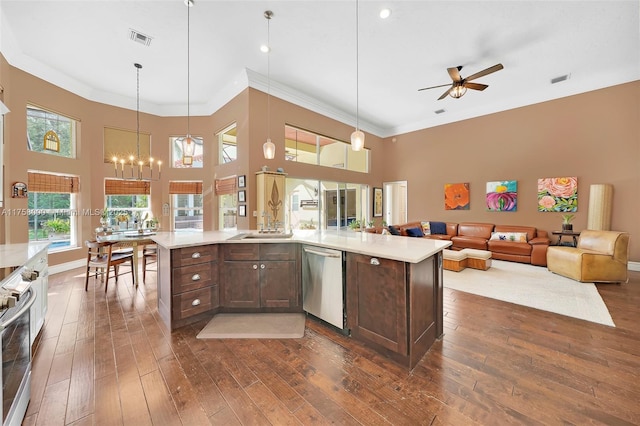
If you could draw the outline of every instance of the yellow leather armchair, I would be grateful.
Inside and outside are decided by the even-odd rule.
[[[547,266],[550,271],[581,282],[628,282],[628,255],[629,237],[628,233],[613,231],[586,230],[581,232],[578,242],[577,247],[557,246],[550,246],[547,251]]]

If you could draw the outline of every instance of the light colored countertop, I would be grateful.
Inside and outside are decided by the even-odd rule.
[[[15,267],[23,265],[42,251],[47,249],[49,242],[32,242],[30,243],[21,243],[0,245],[0,268]]]
[[[256,233],[256,231],[240,230],[236,231],[179,232],[159,232],[151,237],[157,244],[168,249],[173,249],[194,246],[221,243],[280,243],[285,242],[309,244],[315,246],[412,263],[418,263],[451,245],[451,241],[431,240],[433,239],[374,234],[365,232],[343,231],[295,231],[292,237],[280,239],[268,238],[252,238],[237,240],[231,239],[241,233]]]

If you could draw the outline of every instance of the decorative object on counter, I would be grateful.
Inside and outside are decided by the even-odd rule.
[[[136,116],[136,138],[137,156],[131,155],[127,159],[121,158],[116,155],[112,157],[114,168],[115,177],[121,179],[150,181],[159,180],[161,176],[161,169],[162,161],[156,161],[157,167],[157,177],[154,177],[154,158],[150,157],[146,160],[142,160],[140,152],[140,81],[139,76],[142,65],[138,63],[133,63],[136,69],[137,81],[137,93]],[[127,173],[125,177],[125,165],[128,160],[130,167],[130,177]],[[120,175],[118,172],[118,164],[120,164]],[[147,170],[149,174],[146,175]]]
[[[575,214],[563,214],[562,217],[562,231],[572,231],[573,227],[571,222],[574,218]]]
[[[279,173],[284,173],[284,169],[281,167],[279,167],[275,170]]]
[[[261,168],[262,171],[265,172],[269,170],[269,167],[265,165],[264,164]]]
[[[245,175],[242,175],[238,176],[238,186],[239,188],[243,188],[246,187],[246,177]]]
[[[264,12],[264,16],[267,20],[267,45],[262,50],[267,53],[267,127],[267,137],[266,141],[263,145],[263,154],[265,159],[273,159],[275,156],[275,144],[271,141],[270,134],[270,53],[271,49],[270,44],[270,21],[273,16],[273,12],[269,10]]]

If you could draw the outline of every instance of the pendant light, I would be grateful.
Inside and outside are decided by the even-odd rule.
[[[154,180],[154,159],[150,156],[147,162],[142,159],[140,153],[140,70],[143,66],[138,63],[133,63],[136,70],[137,80],[136,116],[136,138],[137,156],[129,155],[128,159],[115,156],[112,157],[116,178],[132,180],[140,180],[149,181],[161,179],[161,169],[162,161],[157,161],[158,178]],[[130,168],[130,176],[125,176],[125,164],[129,163]],[[118,175],[118,164],[121,166],[120,175]],[[148,169],[149,174],[146,173]]]
[[[195,143],[192,138],[190,132],[190,10],[194,4],[194,0],[184,0],[184,2],[187,7],[187,134],[182,140],[182,153],[183,151],[182,164],[185,166],[193,166],[193,158],[195,150]]]
[[[363,132],[359,129],[359,29],[359,7],[358,0],[356,0],[356,126],[355,130],[351,135],[351,146],[353,151],[359,151],[363,149],[365,140],[365,136]]]
[[[275,156],[275,144],[271,141],[270,134],[270,54],[271,50],[270,43],[270,21],[273,16],[273,12],[269,10],[264,12],[264,16],[267,20],[267,44],[266,48],[267,54],[267,87],[267,137],[266,141],[263,145],[263,153],[265,159],[273,159]]]

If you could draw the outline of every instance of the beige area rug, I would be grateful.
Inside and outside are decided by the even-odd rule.
[[[214,338],[219,339],[227,339],[231,338],[240,339],[245,338],[262,339],[274,339],[303,338],[305,329],[305,313],[249,313],[245,314],[229,313],[217,314],[203,329],[196,337],[200,339]]]
[[[546,267],[535,266],[527,264],[496,260],[492,260],[492,267],[486,271],[467,268],[459,272],[444,270],[444,287],[560,314],[614,327],[615,325],[605,304],[593,283],[581,283],[550,272]]]

